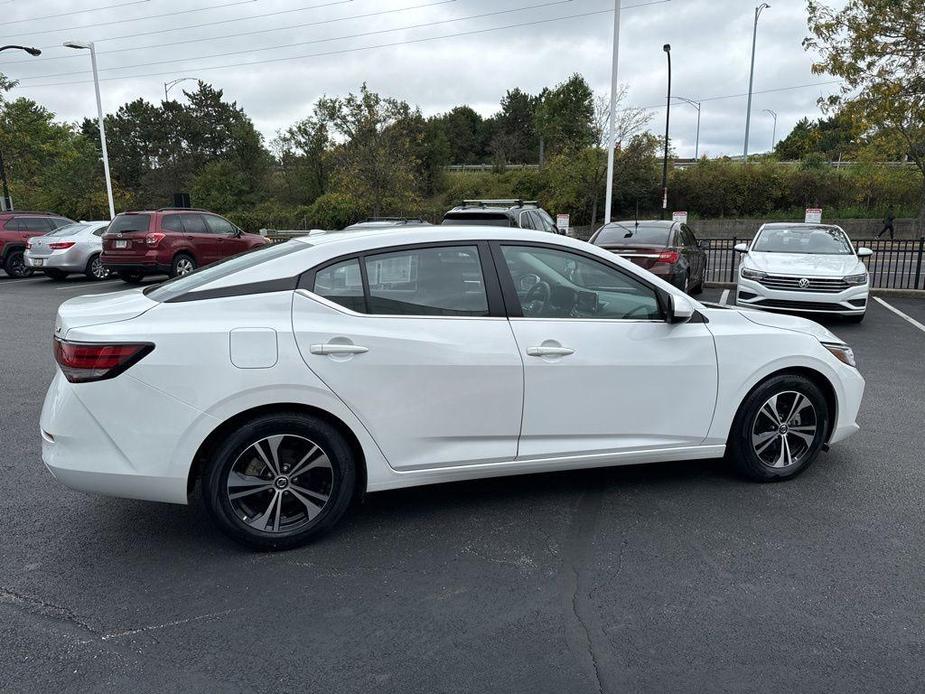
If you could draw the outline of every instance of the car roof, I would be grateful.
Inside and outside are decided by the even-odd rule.
[[[638,226],[659,227],[669,227],[680,223],[672,220],[619,220],[606,224],[605,226],[611,225],[634,226],[638,224]]]
[[[774,222],[762,224],[761,229],[803,229],[808,230],[812,229],[827,230],[837,229],[838,230],[842,230],[840,226],[813,223],[797,222]]]

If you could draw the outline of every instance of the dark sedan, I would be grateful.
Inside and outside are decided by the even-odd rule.
[[[625,221],[609,223],[599,229],[590,239],[591,243],[615,253],[648,270],[662,279],[690,294],[697,294],[703,291],[707,261],[706,254],[706,242],[698,242],[693,232],[686,224],[669,221]]]

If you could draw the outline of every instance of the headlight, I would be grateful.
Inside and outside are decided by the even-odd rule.
[[[848,345],[839,343],[822,343],[824,347],[840,361],[852,367],[857,368],[857,366],[853,351]]]
[[[746,279],[755,280],[759,280],[764,279],[767,275],[767,273],[750,269],[743,266],[740,271],[741,276]]]
[[[844,282],[850,285],[862,285],[867,284],[868,280],[868,275],[865,271],[864,273],[846,276],[843,279]]]

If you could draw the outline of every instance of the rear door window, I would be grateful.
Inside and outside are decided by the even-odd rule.
[[[182,216],[178,214],[171,214],[162,216],[161,225],[161,230],[179,233],[184,232],[184,228]]]
[[[21,231],[36,232],[46,232],[51,231],[55,228],[48,218],[36,217],[20,217],[15,220],[15,224],[12,228]]]
[[[180,215],[183,219],[183,223],[186,233],[191,234],[207,234],[209,232],[200,214],[185,213]]]

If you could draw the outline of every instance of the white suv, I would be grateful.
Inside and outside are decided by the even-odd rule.
[[[740,306],[769,310],[841,315],[855,323],[864,319],[869,293],[869,280],[867,270],[861,259],[872,255],[872,249],[861,247],[856,251],[844,231],[839,226],[798,223],[771,223],[762,225],[751,244],[742,243],[735,246],[735,251],[744,254],[740,262],[735,302]]]

